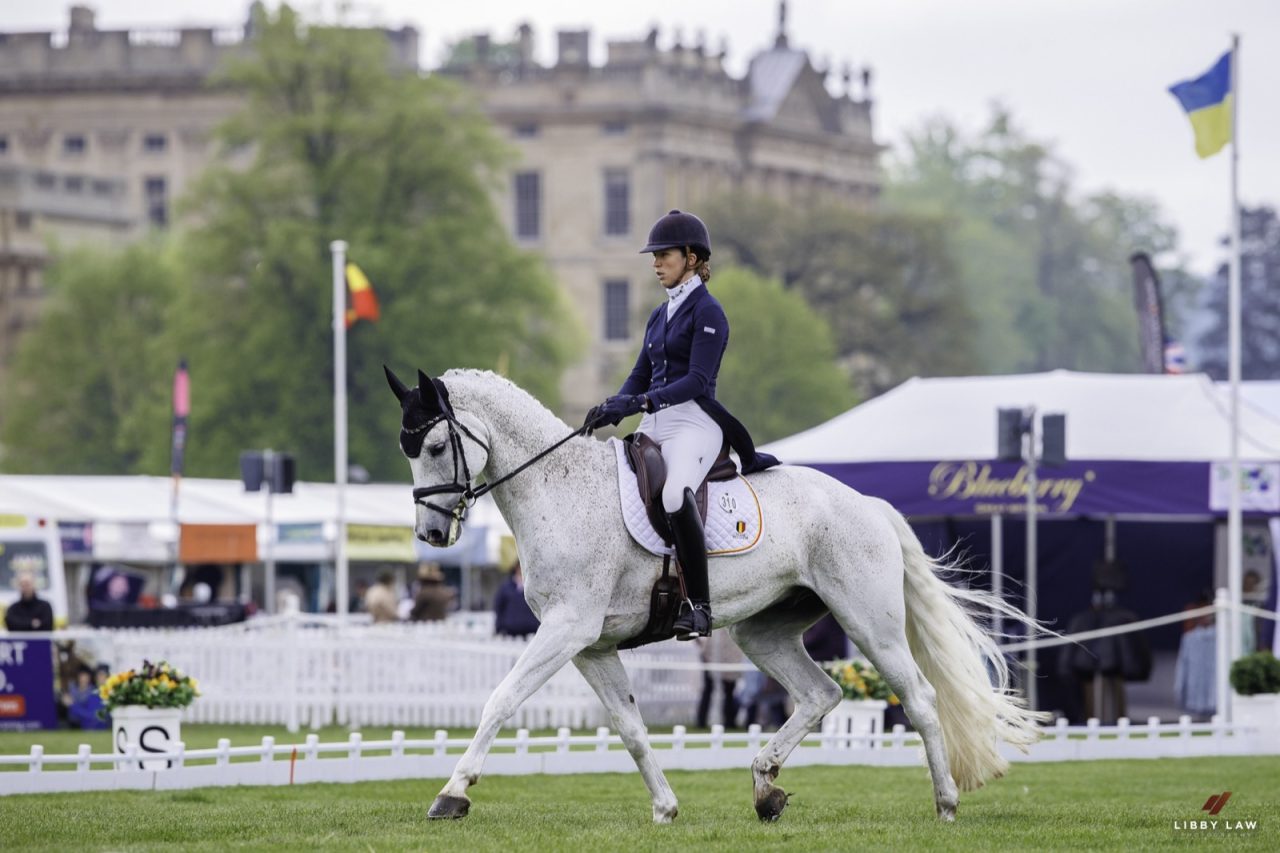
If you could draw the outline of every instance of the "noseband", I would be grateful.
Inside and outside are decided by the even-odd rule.
[[[463,434],[475,442],[489,454],[490,448],[455,417],[451,410],[447,409],[442,414],[415,429],[403,431],[410,434],[425,433],[442,420],[446,422],[449,432],[449,442],[453,456],[453,482],[437,486],[414,488],[412,493],[415,503],[452,517],[459,527],[464,521],[468,510],[484,494],[491,489],[492,485],[483,486],[478,489],[473,488],[473,480],[462,444]],[[457,494],[460,498],[452,508],[444,507],[425,499],[438,494]],[[460,471],[463,479],[459,479]]]

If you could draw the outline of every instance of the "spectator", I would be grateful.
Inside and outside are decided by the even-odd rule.
[[[454,590],[446,585],[444,575],[439,566],[434,563],[421,563],[418,569],[419,588],[415,596],[409,616],[410,621],[443,621],[454,605]]]
[[[378,575],[376,583],[367,588],[364,599],[365,609],[371,615],[374,623],[398,622],[398,602],[394,587],[394,575],[389,571],[385,570]]]
[[[727,728],[737,727],[738,705],[734,691],[741,675],[738,671],[718,670],[704,670],[702,691],[697,710],[696,722],[698,727],[706,728],[709,722],[709,713],[714,692],[718,683],[721,690],[722,702],[722,724]],[[700,656],[703,662],[709,664],[740,664],[744,659],[743,653],[732,640],[727,629],[715,629],[709,638],[701,638],[697,641],[700,646]]]
[[[1209,719],[1216,711],[1217,698],[1216,691],[1216,630],[1214,614],[1207,614],[1184,622],[1184,632],[1181,639],[1175,665],[1174,694],[1180,709],[1198,719]],[[1184,609],[1196,609],[1211,604],[1209,594],[1205,593]]]
[[[63,702],[67,710],[67,717],[72,727],[82,729],[104,729],[108,727],[107,721],[99,717],[98,712],[103,706],[102,700],[99,694],[99,684],[95,684],[93,672],[84,666],[77,674],[76,682],[64,693]]]
[[[847,659],[849,653],[848,640],[840,624],[832,614],[829,613],[804,632],[803,643],[806,650],[815,662],[822,663]]]
[[[35,581],[32,573],[24,571],[18,574],[17,585],[20,596],[5,612],[5,626],[10,631],[50,631],[54,629],[54,620],[51,605],[36,594]]]
[[[540,622],[531,610],[525,599],[521,565],[518,559],[514,564],[509,576],[499,589],[494,601],[495,621],[495,633],[500,635],[525,637],[536,632]]]
[[[744,674],[738,701],[745,708],[744,725],[749,726],[754,723],[759,723],[762,727],[776,729],[782,726],[789,716],[788,705],[789,698],[784,688],[774,679],[757,670],[752,669]]]
[[[370,584],[362,578],[355,581],[354,591],[349,599],[348,612],[352,613],[365,612],[365,600]]]

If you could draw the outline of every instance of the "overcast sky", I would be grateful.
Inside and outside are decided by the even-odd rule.
[[[1007,105],[1028,135],[1049,143],[1074,169],[1081,191],[1109,190],[1156,199],[1167,220],[1179,229],[1184,255],[1196,271],[1207,272],[1224,256],[1217,240],[1228,229],[1230,150],[1204,161],[1196,157],[1189,123],[1166,87],[1204,72],[1228,47],[1232,31],[1241,35],[1240,192],[1244,205],[1280,204],[1280,104],[1274,87],[1280,80],[1280,2],[1272,0],[789,0],[787,28],[791,43],[837,69],[846,62],[872,67],[878,141],[893,146],[931,115],[947,115],[971,130],[981,126],[995,100]],[[534,25],[540,60],[551,61],[556,28],[591,28],[594,58],[602,60],[605,39],[641,36],[656,24],[664,47],[680,32],[687,44],[703,34],[712,50],[727,39],[730,67],[740,73],[752,53],[771,44],[777,29],[777,0],[649,0],[645,4],[578,0],[428,2],[424,0],[378,0],[343,4],[351,22],[417,26],[422,37],[424,65],[435,65],[448,43],[480,31],[506,40],[522,20]],[[82,0],[97,10],[99,28],[238,25],[246,18],[248,2],[236,0]],[[65,29],[70,4],[47,0],[0,0],[0,31]],[[340,4],[329,0],[293,4],[309,15],[334,21]]]

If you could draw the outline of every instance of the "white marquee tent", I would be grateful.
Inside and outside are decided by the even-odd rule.
[[[1039,374],[945,378],[915,378],[820,425],[764,447],[785,461],[799,464],[889,461],[991,459],[996,455],[996,409],[1034,405],[1039,412],[1067,414],[1067,457],[1078,459],[1150,461],[1209,461],[1229,458],[1229,405],[1224,391],[1202,374],[1171,376],[1080,373],[1062,370]],[[1241,413],[1241,459],[1280,460],[1280,383],[1243,383]]]

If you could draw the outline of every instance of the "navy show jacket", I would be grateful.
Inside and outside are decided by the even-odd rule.
[[[748,474],[780,464],[774,456],[757,452],[747,429],[715,399],[716,380],[721,361],[729,340],[729,323],[721,305],[703,284],[691,291],[668,321],[665,301],[654,310],[647,322],[642,346],[633,370],[620,389],[619,394],[635,395],[647,394],[655,411],[693,399],[720,426],[724,436],[741,461],[742,473]]]

